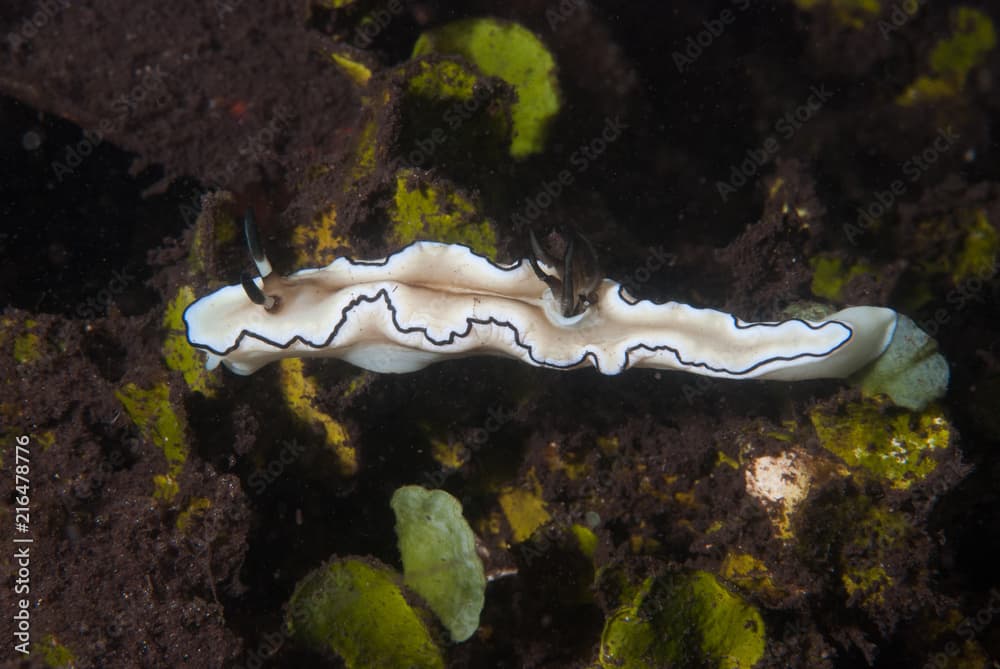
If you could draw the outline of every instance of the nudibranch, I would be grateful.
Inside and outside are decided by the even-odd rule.
[[[897,315],[892,309],[866,306],[847,308],[819,321],[746,322],[724,312],[672,302],[660,304],[634,298],[622,285],[610,279],[584,280],[586,293],[573,292],[573,260],[567,257],[563,267],[545,256],[536,258],[500,265],[462,245],[419,241],[377,261],[339,258],[324,268],[304,269],[283,277],[273,271],[259,244],[251,217],[247,218],[247,238],[260,276],[220,289],[194,302],[183,312],[189,343],[206,353],[210,370],[221,363],[237,374],[249,375],[270,362],[291,356],[339,358],[364,369],[385,373],[409,373],[445,359],[478,355],[507,356],[534,366],[563,370],[593,366],[602,374],[614,375],[632,367],[678,370],[719,378],[793,380],[846,377],[878,357],[886,349],[894,333]],[[580,254],[589,264],[592,249]]]

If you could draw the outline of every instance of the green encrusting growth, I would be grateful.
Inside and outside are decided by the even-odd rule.
[[[15,339],[14,348],[14,359],[20,364],[25,364],[33,362],[41,357],[39,337],[36,334],[29,332],[20,335]]]
[[[958,82],[963,82],[970,70],[981,62],[985,54],[994,48],[996,40],[994,27],[988,15],[970,7],[960,7],[955,10],[952,22],[953,30],[952,35],[936,44],[930,55],[930,65],[934,72],[948,75]]]
[[[185,428],[171,404],[169,388],[166,384],[161,382],[148,390],[142,389],[131,382],[115,393],[126,412],[145,437],[151,441],[164,453],[168,466],[168,473],[154,476],[154,497],[170,502],[179,491],[178,479],[188,456],[189,448],[185,434]]]
[[[821,557],[816,568],[837,574],[845,596],[868,610],[876,610],[886,605],[886,594],[896,587],[898,577],[903,575],[900,559],[914,530],[912,523],[904,513],[893,510],[865,495],[825,498],[811,509],[800,530],[800,548],[807,554]]]
[[[438,61],[420,61],[418,65],[418,71],[409,78],[406,83],[408,93],[431,99],[447,99],[461,101],[470,100],[474,97],[475,87],[479,77],[459,61],[447,60]]]
[[[23,329],[17,333],[14,319],[4,319],[0,341],[5,340],[12,329],[16,332],[13,342],[13,357],[18,364],[29,364],[43,358],[42,342],[36,333],[32,331],[37,326],[37,322],[29,317],[22,321]]]
[[[985,211],[978,209],[971,214],[972,221],[969,225],[962,249],[955,262],[955,266],[951,276],[954,284],[958,285],[970,279],[979,279],[983,280],[991,278],[996,274],[997,255],[1000,250],[1000,241],[995,228],[991,224]]]
[[[661,667],[727,669],[751,669],[763,656],[766,638],[764,622],[758,610],[722,586],[712,574],[700,571],[647,578],[622,606],[609,617],[603,630],[597,666],[601,668],[652,669]]]
[[[839,22],[854,29],[861,29],[868,23],[879,16],[881,9],[881,3],[877,0],[795,0],[795,4],[802,10],[813,11],[822,7],[830,11]]]
[[[369,66],[357,59],[353,58],[346,53],[340,53],[334,52],[330,54],[331,58],[341,71],[347,76],[356,84],[362,87],[366,86],[372,76],[372,72]]]
[[[419,486],[403,486],[393,494],[391,505],[396,517],[396,532],[404,569],[404,584],[423,598],[449,631],[453,641],[464,641],[474,634],[479,625],[479,619],[485,600],[486,581],[482,563],[477,553],[475,535],[463,516],[462,505],[444,490],[427,490]]]
[[[728,582],[733,584],[745,591],[753,592],[764,600],[779,601],[783,594],[776,585],[765,563],[751,554],[734,552],[726,555],[720,568],[719,575]]]
[[[46,666],[52,669],[57,669],[67,667],[73,667],[76,660],[75,656],[69,648],[59,643],[53,634],[46,634],[42,639],[41,643],[37,643],[32,646],[32,650],[39,654]]]
[[[821,255],[810,259],[810,266],[814,273],[811,286],[811,290],[814,295],[835,302],[841,301],[844,288],[855,278],[872,273],[873,268],[865,263],[859,263],[846,268],[841,259],[834,256]]]
[[[175,522],[175,527],[182,532],[187,532],[196,518],[202,515],[212,507],[211,500],[205,497],[194,497],[188,504],[187,508],[179,514]]]
[[[454,22],[424,33],[417,39],[412,56],[417,57],[433,53],[461,55],[474,64],[482,73],[502,79],[515,89],[518,99],[513,109],[513,136],[510,147],[511,157],[522,158],[543,151],[548,125],[558,112],[561,104],[554,58],[542,42],[530,31],[518,24],[491,18],[472,18]],[[466,86],[467,82],[458,80],[455,86]]]
[[[834,411],[818,408],[811,412],[810,418],[822,446],[842,459],[847,465],[897,489],[904,490],[932,473],[939,465],[933,451],[949,448],[951,427],[938,407],[932,407],[919,414],[903,411],[886,410],[875,402],[867,400],[849,404]]]
[[[918,259],[911,266],[908,279],[900,288],[900,293],[896,300],[906,313],[916,313],[943,295],[950,305],[932,312],[931,326],[932,336],[937,333],[939,327],[951,324],[950,306],[955,299],[959,299],[959,310],[982,290],[981,282],[992,279],[998,272],[997,256],[1000,251],[1000,238],[985,209],[980,207],[957,208],[944,214],[926,217],[918,224],[914,239],[920,251]],[[951,288],[940,288],[945,281]]]
[[[319,651],[332,652],[341,658],[349,669],[391,668],[444,669],[442,653],[433,640],[425,620],[407,601],[398,583],[398,577],[390,568],[359,558],[345,558],[334,560],[310,573],[298,583],[287,607],[285,623],[290,634],[303,644]]]
[[[230,243],[240,235],[236,222],[233,218],[213,208],[197,212],[192,209],[184,208],[185,215],[197,215],[190,248],[188,255],[188,268],[190,272],[203,274],[207,272],[212,257],[226,245]],[[220,201],[231,202],[233,198],[227,194],[221,194],[217,196]]]
[[[186,338],[183,311],[196,300],[192,286],[184,285],[179,288],[177,293],[167,306],[162,323],[166,333],[162,349],[162,354],[169,369],[181,372],[186,383],[191,390],[212,398],[215,393],[216,376],[205,368],[203,356],[189,344]]]
[[[971,70],[984,62],[988,53],[994,49],[996,42],[995,30],[989,15],[970,7],[957,7],[951,17],[952,33],[934,46],[929,57],[930,74],[919,76],[897,99],[897,103],[904,106],[956,96],[962,91]]]
[[[496,256],[496,234],[491,224],[482,219],[475,204],[462,192],[447,181],[437,180],[426,182],[413,170],[403,169],[396,174],[396,190],[390,212],[393,240],[396,244],[405,245],[419,239],[465,244],[479,253],[492,257]]]

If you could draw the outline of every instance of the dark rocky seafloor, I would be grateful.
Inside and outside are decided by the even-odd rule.
[[[1000,667],[1000,419],[1000,194],[997,14],[994,4],[813,0],[664,3],[538,2],[173,2],[11,0],[0,6],[0,429],[2,667],[345,667],[345,659],[295,641],[283,622],[296,582],[334,556],[356,556],[400,570],[390,496],[407,483],[445,489],[461,501],[491,576],[479,629],[469,641],[452,644],[432,620],[429,632],[447,667],[740,667],[830,668]],[[747,320],[775,320],[799,301],[892,306],[933,336],[952,373],[948,394],[919,410],[904,409],[847,381],[725,381],[642,369],[607,378],[593,370],[555,372],[496,358],[455,359],[406,375],[373,374],[336,360],[275,365],[247,377],[203,369],[203,356],[186,344],[180,313],[194,298],[237,280],[251,265],[237,223],[251,205],[277,271],[323,266],[339,256],[381,258],[416,238],[465,243],[502,262],[525,256],[528,231],[575,230],[592,241],[605,273],[642,298],[720,308]],[[558,109],[533,139],[516,113],[534,92],[481,70],[488,66],[452,52],[412,53],[423,36],[464,19],[489,17],[521,24],[551,57]],[[675,584],[695,574],[762,625],[714,640]],[[625,611],[658,640],[609,658],[612,625]],[[20,599],[30,613],[31,654],[16,651]],[[761,479],[768,466],[790,490],[767,499]]]

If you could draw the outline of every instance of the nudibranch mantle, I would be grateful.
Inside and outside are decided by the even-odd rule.
[[[268,363],[287,357],[334,357],[375,372],[402,373],[415,371],[444,359],[484,354],[511,357],[535,366],[564,370],[590,366],[611,376],[632,367],[671,369],[715,377],[796,380],[846,377],[883,353],[893,336],[897,315],[891,308],[849,307],[817,323],[796,319],[778,322],[748,323],[722,312],[672,302],[661,304],[635,299],[618,283],[606,278],[597,287],[595,300],[580,314],[566,318],[559,309],[559,301],[526,261],[500,265],[462,245],[415,242],[384,259],[369,261],[340,258],[324,268],[301,270],[283,278],[274,273],[253,282],[277,301],[271,310],[253,303],[242,285],[227,286],[191,304],[184,313],[189,343],[207,353],[209,369],[221,362],[236,374],[249,375]]]

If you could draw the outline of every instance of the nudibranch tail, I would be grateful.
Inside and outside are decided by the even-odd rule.
[[[364,261],[339,258],[325,268],[302,270],[286,277],[274,275],[223,288],[189,305],[184,314],[189,343],[207,353],[209,366],[221,362],[238,374],[248,374],[273,361],[290,356],[338,358],[372,371],[403,373],[417,370],[440,360],[476,355],[506,356],[536,366],[562,370],[591,366],[605,374],[616,374],[631,367],[670,369],[717,377],[792,380],[848,376],[881,354],[893,336],[897,313],[878,307],[851,307],[818,322],[795,319],[774,323],[747,323],[723,312],[675,303],[658,304],[631,298],[620,284],[603,278],[577,309],[567,315],[562,281],[547,275],[536,259],[502,266],[462,245],[416,242],[385,259]],[[578,260],[591,252],[577,245],[562,258],[564,280],[573,281],[572,296],[579,297],[588,280],[569,276],[591,272]],[[248,242],[257,258],[266,259],[249,231]],[[279,300],[278,308],[268,308],[268,299]]]

